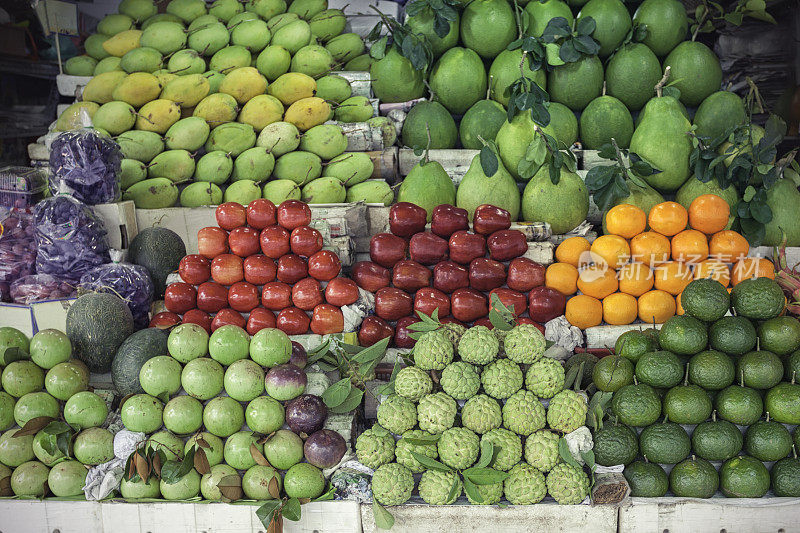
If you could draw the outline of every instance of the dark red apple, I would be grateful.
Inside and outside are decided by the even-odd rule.
[[[375,294],[375,315],[388,321],[394,321],[405,316],[411,315],[413,310],[413,301],[411,296],[403,290],[391,287],[386,287],[378,290]]]
[[[451,296],[451,313],[457,319],[463,322],[472,322],[480,318],[488,315],[488,303],[486,297],[480,292],[471,288],[463,288],[455,291]]]
[[[497,231],[510,228],[511,222],[511,218],[509,212],[501,208],[486,204],[477,207],[474,212],[473,221],[473,230],[477,233],[484,235],[489,235]]]
[[[321,250],[311,256],[308,260],[308,275],[320,281],[329,281],[338,276],[341,271],[341,263],[337,254],[329,250]]]
[[[307,204],[298,200],[286,200],[277,207],[277,223],[281,226],[290,231],[298,227],[309,225],[312,217],[311,210]]]
[[[431,232],[446,239],[458,231],[469,229],[469,221],[468,212],[464,209],[447,204],[441,204],[433,209],[431,220]]]
[[[441,324],[447,324],[449,323],[463,325],[465,324],[452,316],[447,316],[439,319]]]
[[[357,283],[359,287],[369,292],[375,292],[380,289],[389,286],[391,279],[391,274],[389,270],[371,261],[359,261],[352,266],[350,274],[351,278]]]
[[[536,326],[541,332],[543,335],[545,332],[545,327],[541,324],[540,324],[529,317],[517,317],[516,321],[518,325],[524,324],[528,324]]]
[[[373,236],[370,241],[370,257],[372,261],[387,268],[391,268],[398,262],[402,260],[406,257],[406,241],[400,237],[389,233],[380,233]]]
[[[322,291],[319,281],[313,278],[305,278],[295,283],[292,288],[292,303],[297,307],[303,310],[310,311],[323,302]]]
[[[434,265],[439,262],[447,260],[448,254],[448,242],[442,238],[429,232],[420,232],[411,237],[409,245],[409,254],[410,258],[424,265]]]
[[[353,304],[357,301],[359,296],[358,285],[352,279],[346,278],[338,277],[330,280],[325,288],[325,300],[330,304],[340,307]]]
[[[262,329],[269,328],[276,328],[276,318],[273,312],[263,307],[256,307],[255,309],[251,310],[247,321],[246,328],[245,328],[249,335],[253,335]]]
[[[265,283],[262,288],[262,296],[261,301],[263,306],[268,309],[275,311],[279,311],[292,306],[292,290],[290,286],[278,281]]]
[[[243,316],[238,312],[230,308],[226,308],[219,311],[214,317],[211,323],[211,330],[214,331],[224,325],[232,324],[244,329],[246,325],[246,322]]]
[[[228,300],[230,307],[239,312],[246,313],[250,311],[259,305],[259,290],[255,285],[242,281],[232,284],[228,291]]]
[[[261,230],[269,226],[276,224],[276,207],[271,201],[263,198],[259,198],[249,203],[246,209],[246,219],[248,225],[257,230]]]
[[[393,328],[384,320],[376,316],[367,316],[362,322],[358,334],[358,338],[360,346],[370,346],[383,339],[388,338],[393,336],[394,332]]]
[[[507,278],[507,286],[512,289],[522,292],[526,292],[536,287],[544,285],[546,268],[542,265],[528,258],[520,257],[512,260],[509,264]]]
[[[501,286],[505,284],[506,278],[505,268],[503,264],[492,259],[484,258],[477,258],[472,261],[469,266],[469,274],[470,286],[474,289],[481,291],[488,291]]]
[[[420,321],[419,317],[413,316],[406,316],[397,320],[393,343],[398,348],[413,348],[416,342],[417,341],[409,336],[413,331],[408,329],[409,326]]]
[[[321,233],[317,230],[308,226],[301,226],[292,230],[290,237],[290,245],[292,253],[305,257],[309,257],[319,251],[323,248],[323,238]]]
[[[473,233],[466,231],[457,231],[451,235],[448,244],[450,260],[462,264],[468,264],[474,259],[486,256],[486,238],[482,235]]]
[[[228,250],[228,243],[227,241],[228,235],[226,231],[218,227],[205,227],[198,230],[198,250],[199,254],[209,259],[212,259],[219,255],[226,253]]]
[[[210,279],[211,271],[209,259],[199,254],[191,254],[183,257],[179,262],[178,273],[183,281],[192,285],[198,285]]]
[[[311,321],[305,312],[295,307],[291,307],[281,310],[277,317],[277,328],[281,330],[288,335],[300,335],[308,332]]]
[[[199,309],[193,309],[186,312],[183,316],[182,323],[191,323],[196,324],[204,328],[207,332],[211,333],[212,318],[210,314]]]
[[[277,259],[286,254],[290,253],[290,233],[284,228],[280,226],[269,226],[261,231],[260,236],[260,245],[264,255],[273,259]]]
[[[312,332],[319,335],[333,334],[342,332],[344,325],[344,319],[342,311],[337,307],[330,304],[323,303],[316,306],[313,311],[310,326]]]
[[[493,330],[494,329],[494,325],[493,325],[488,317],[484,317],[478,319],[473,322],[473,326],[483,326],[489,329],[489,330]]]
[[[389,224],[391,233],[401,237],[409,237],[419,232],[424,231],[427,220],[427,213],[424,208],[408,202],[398,202],[390,207],[389,218]]]
[[[417,290],[430,285],[432,274],[431,269],[412,260],[402,260],[395,264],[392,270],[392,282],[395,287],[406,291],[413,292]]]
[[[243,262],[242,258],[233,254],[222,254],[213,259],[211,265],[211,276],[214,281],[223,285],[230,285],[244,279]]]
[[[564,295],[555,289],[543,286],[533,288],[529,293],[528,298],[528,310],[530,318],[537,322],[544,323],[563,314],[565,310],[566,300]]]
[[[183,282],[175,282],[167,286],[164,297],[164,303],[167,310],[177,314],[182,314],[191,309],[195,308],[197,304],[197,292],[194,286]]]
[[[242,205],[236,202],[227,202],[217,206],[215,213],[216,220],[219,227],[229,231],[239,227],[243,226],[247,223],[246,208]]]
[[[288,254],[278,258],[276,276],[277,280],[291,285],[308,276],[308,267],[305,260],[299,256],[294,254]]]
[[[245,258],[243,262],[244,278],[247,282],[259,286],[271,281],[274,281],[277,273],[277,266],[274,260],[262,254],[256,254]]]
[[[214,281],[201,284],[197,289],[197,308],[208,313],[215,313],[228,306],[228,289],[224,286]]]
[[[494,259],[501,262],[510,260],[524,255],[528,251],[528,246],[525,234],[518,230],[500,230],[491,234],[487,239],[487,246],[490,256]]]
[[[522,314],[527,310],[527,298],[525,294],[508,288],[496,288],[491,291],[489,296],[490,302],[490,309],[495,308],[492,304],[492,295],[496,294],[501,303],[514,313],[516,317]]]
[[[168,329],[182,323],[181,317],[175,313],[164,311],[153,316],[148,325],[149,328]]]
[[[228,237],[229,247],[232,253],[241,257],[247,257],[256,254],[260,252],[259,231],[250,227],[242,226],[231,231]]]
[[[438,316],[446,316],[450,314],[450,299],[447,294],[434,288],[426,287],[417,291],[414,297],[414,310],[421,312],[426,315],[432,316],[434,310],[438,309]]]
[[[451,261],[445,261],[437,264],[433,270],[433,287],[445,293],[451,293],[457,289],[461,288],[465,288],[469,286],[469,271],[464,267]]]

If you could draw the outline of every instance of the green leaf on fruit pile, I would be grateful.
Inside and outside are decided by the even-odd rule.
[[[513,328],[514,316],[513,305],[511,310],[502,302],[497,294],[493,293],[490,297],[490,306],[489,319],[492,325],[496,328],[503,331],[509,331]]]
[[[411,455],[420,463],[428,469],[433,470],[444,472],[450,472],[453,470],[444,464],[421,453],[413,451],[411,451]]]
[[[360,364],[368,364],[374,361],[380,361],[384,356],[390,340],[389,338],[385,338],[366,348],[359,348],[359,352],[353,356],[353,360]]]
[[[582,468],[578,461],[574,458],[569,449],[569,446],[564,436],[559,439],[558,449],[560,458],[566,463],[576,468],[580,469]]]
[[[388,42],[388,36],[384,36],[373,44],[370,48],[369,53],[370,57],[376,60],[382,59],[385,55],[386,49]]]
[[[470,499],[477,503],[483,503],[483,497],[479,491],[475,483],[465,476],[464,477],[464,489],[466,493]]]
[[[52,417],[40,416],[31,419],[20,429],[15,432],[11,437],[19,437],[35,435],[37,433],[49,424],[54,420]]]
[[[283,501],[276,499],[274,500],[268,500],[256,510],[256,516],[265,528],[269,529],[271,524],[278,516]]]
[[[244,495],[241,483],[241,477],[237,474],[223,476],[218,483],[217,487],[222,495],[224,501],[232,502],[242,499]]]
[[[432,435],[428,434],[417,437],[403,437],[404,441],[405,441],[409,444],[416,446],[422,446],[427,445],[438,442],[440,438],[441,434]]]
[[[460,494],[461,488],[457,475],[454,479],[449,492],[448,497],[446,501],[449,502],[453,501],[458,498]]]
[[[344,378],[329,386],[321,395],[323,401],[329,408],[337,406],[343,403],[349,395],[353,387],[350,378]]]
[[[475,466],[462,471],[465,481],[468,480],[478,485],[489,485],[501,482],[507,478],[509,473],[500,471],[490,468]]]
[[[486,176],[491,177],[497,173],[499,166],[497,155],[493,152],[489,146],[483,146],[480,151],[480,161],[483,172]]]
[[[300,520],[301,516],[301,506],[300,501],[296,498],[290,498],[285,501],[281,510],[282,516],[287,519],[296,522]]]
[[[373,502],[372,506],[375,523],[376,528],[384,530],[390,530],[394,525],[395,520],[392,514],[376,501],[373,498]]]
[[[679,100],[681,95],[681,91],[677,87],[671,86],[667,86],[662,89],[662,96],[669,96]]]
[[[329,501],[334,499],[336,491],[336,489],[329,481],[327,487],[327,488],[323,494],[316,498],[311,501],[317,502],[320,501]],[[272,479],[275,480],[274,476]]]
[[[600,48],[599,43],[590,35],[596,30],[596,22],[592,17],[588,16],[580,19],[577,23],[576,30],[573,32],[565,17],[556,17],[550,20],[541,37],[541,41],[549,45],[559,45],[558,58],[565,63],[577,62],[582,56],[592,56],[597,54]],[[550,60],[551,64],[557,67],[556,62]]]
[[[481,453],[478,461],[475,466],[481,468],[488,467],[494,458],[494,445],[491,441],[487,440],[482,440],[480,444]]]
[[[329,407],[329,412],[336,414],[340,414],[347,413],[354,410],[360,405],[364,395],[364,391],[356,387],[353,387],[345,400],[340,404],[334,407]]]

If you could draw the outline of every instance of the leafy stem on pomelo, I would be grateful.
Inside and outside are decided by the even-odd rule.
[[[776,19],[766,11],[766,0],[738,0],[730,11],[726,11],[725,7],[719,3],[712,0],[701,0],[700,4],[690,14],[692,41],[694,41],[699,33],[710,33],[722,28],[727,24],[737,26],[741,25],[745,17],[749,17],[773,24],[777,24]]]
[[[574,29],[564,17],[555,17],[549,21],[542,34],[541,41],[548,44],[555,44],[559,46],[559,59],[565,63],[577,62],[584,56],[594,56],[600,51],[600,44],[592,37],[597,25],[593,17],[588,16],[575,21]]]
[[[599,157],[612,161],[612,165],[598,165],[589,170],[586,177],[586,185],[599,208],[604,211],[612,207],[618,198],[624,198],[630,195],[630,185],[646,189],[647,185],[639,176],[648,176],[660,172],[636,154],[627,150],[620,148],[613,137],[612,143],[603,145],[598,153]]]
[[[408,59],[416,70],[427,71],[434,61],[432,49],[426,37],[412,32],[410,28],[400,24],[397,20],[384,14],[374,6],[370,5],[372,9],[377,12],[381,19],[373,28],[367,36],[366,40],[372,42],[378,41],[372,46],[379,45],[375,55],[370,50],[370,56],[376,59],[382,59],[388,46],[394,46],[400,55]],[[389,44],[389,36],[381,36],[382,26],[386,27],[393,43]]]

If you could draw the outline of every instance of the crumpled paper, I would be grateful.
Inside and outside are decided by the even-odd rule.
[[[96,466],[89,470],[83,490],[87,500],[92,501],[102,500],[119,488],[124,472],[125,463],[130,455],[145,438],[145,434],[140,432],[133,432],[126,430],[122,430],[114,435],[114,450],[115,458],[108,462]]]
[[[375,305],[374,294],[371,293],[359,287],[359,295],[358,300],[354,303],[341,308],[344,319],[344,323],[343,332],[352,332],[357,331],[363,320],[374,309]]]
[[[561,346],[570,351],[573,351],[578,346],[582,345],[584,341],[583,334],[580,329],[574,326],[570,325],[566,318],[562,315],[551,320],[545,324],[545,339],[553,342],[557,345]]]
[[[570,453],[577,462],[582,465],[586,463],[581,454],[590,450],[593,448],[593,441],[591,433],[588,427],[582,426],[572,432],[564,436],[564,438],[568,445]]]

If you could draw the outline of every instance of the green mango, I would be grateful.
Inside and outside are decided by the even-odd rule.
[[[249,205],[252,201],[261,197],[261,188],[254,182],[250,180],[239,180],[229,185],[225,190],[223,198],[224,202],[235,202],[245,206]]]
[[[328,1],[326,0],[293,0],[289,6],[288,12],[297,14],[302,19],[307,21],[316,15],[327,9]]]
[[[77,76],[92,76],[99,61],[88,55],[79,55],[67,59],[64,65],[64,73],[68,75]]]
[[[191,33],[195,31],[210,25],[220,23],[220,19],[212,14],[207,14],[199,17],[195,19],[191,22],[187,28],[188,32]]]
[[[316,96],[325,100],[340,103],[352,95],[352,87],[347,79],[338,75],[329,74],[316,80]]]
[[[338,63],[343,64],[365,52],[365,47],[363,41],[359,35],[354,33],[343,33],[331,39],[325,44],[325,48],[329,51],[334,60]]]
[[[311,128],[302,135],[300,142],[299,149],[305,151],[310,152],[315,154],[323,160],[330,160],[341,154],[346,150],[348,142],[347,137],[339,126],[332,124],[322,124]]]
[[[195,161],[193,155],[186,150],[166,150],[155,157],[150,163],[148,167],[148,178],[167,178],[174,182],[179,183],[189,180],[193,175],[195,171]]]
[[[84,42],[84,47],[86,54],[99,61],[111,56],[103,47],[103,43],[111,36],[100,33],[96,33],[89,36]]]
[[[371,177],[374,171],[374,164],[368,154],[364,152],[348,152],[340,155],[330,160],[328,164],[324,167],[322,177],[334,177],[340,180],[345,186],[350,187],[363,182]]]
[[[209,82],[209,94],[213,94],[218,92],[219,88],[224,80],[225,79],[225,75],[219,72],[213,71],[208,71],[203,74]]]
[[[412,148],[428,148],[428,130],[430,130],[430,144],[429,149],[451,149],[455,147],[458,139],[458,132],[455,122],[450,113],[442,104],[436,101],[423,101],[416,104],[409,112],[404,120],[401,134],[403,145]]]
[[[149,0],[122,0],[118,6],[118,12],[128,16],[136,22],[141,22],[156,14],[157,12],[157,7],[153,1]]]
[[[279,121],[267,125],[260,133],[257,140],[257,145],[265,147],[277,158],[295,150],[299,147],[301,137],[299,131],[295,125],[287,122]]]
[[[246,21],[251,20],[260,20],[261,18],[258,14],[248,10],[242,12],[235,15],[228,20],[226,26],[228,30],[232,30],[239,24]]]
[[[387,116],[378,116],[367,120],[366,123],[372,128],[380,131],[383,139],[383,145],[386,147],[390,147],[394,145],[397,139],[398,133],[394,122],[392,122]]]
[[[302,191],[301,200],[309,204],[322,204],[341,203],[345,201],[346,195],[346,190],[344,184],[336,178],[330,177],[321,177],[311,181],[302,187]]]
[[[474,156],[467,171],[459,184],[456,196],[455,206],[466,209],[471,220],[477,207],[484,204],[488,204],[502,208],[509,212],[513,222],[518,219],[520,211],[520,194],[517,184],[512,176],[498,158],[498,168],[494,175],[488,176],[483,172],[479,154]]]
[[[300,19],[298,15],[294,13],[280,13],[276,15],[267,18],[268,29],[274,34],[281,28],[287,25],[292,22],[296,21]]]
[[[239,110],[237,103],[234,97],[228,94],[222,93],[214,93],[207,96],[196,105],[192,116],[204,118],[211,128],[215,128],[223,124],[233,121],[236,117]]]
[[[312,36],[310,28],[306,21],[297,19],[292,21],[273,30],[271,44],[281,46],[288,50],[291,54],[295,54],[301,48],[307,44]]]
[[[345,28],[346,24],[346,17],[340,9],[327,9],[316,14],[308,20],[311,31],[314,37],[324,43],[341,34]]]
[[[130,186],[123,194],[122,201],[133,201],[137,209],[160,209],[172,207],[176,204],[179,196],[179,191],[175,184],[170,179],[164,178],[154,178],[141,181]]]
[[[233,168],[233,159],[230,154],[220,150],[207,152],[199,159],[196,164],[194,179],[197,181],[208,182],[220,185],[225,183],[231,175]]]
[[[171,56],[168,62],[168,68],[169,72],[178,75],[199,74],[205,72],[206,68],[206,61],[196,51],[189,49],[184,49],[176,52]]]
[[[342,70],[347,71],[370,71],[372,65],[375,61],[369,53],[357,56],[346,63],[342,69]]]
[[[196,182],[190,184],[181,191],[180,198],[180,204],[184,207],[195,207],[215,205],[222,203],[223,197],[223,192],[215,183],[200,182]]]
[[[110,135],[118,135],[133,128],[136,120],[136,112],[133,107],[124,102],[118,101],[113,101],[102,105],[92,116],[92,122],[93,126],[106,130]]]
[[[387,207],[393,203],[394,197],[394,193],[389,184],[382,180],[371,180],[360,183],[358,183],[347,189],[345,201],[348,203],[363,202],[370,204],[382,204]]]
[[[300,48],[291,60],[290,68],[292,72],[298,72],[303,73],[315,78],[320,77],[333,69],[335,61],[332,55],[325,47],[316,44],[312,44]]]
[[[269,43],[272,36],[266,22],[262,20],[250,20],[248,21],[242,21],[233,28],[230,33],[230,40],[232,45],[237,45],[246,47],[252,54],[258,53],[266,47]]]
[[[202,74],[190,74],[192,75],[179,76],[167,83],[162,90],[160,97],[166,99],[171,100],[179,104],[182,109],[193,108],[209,94],[210,90],[210,85],[208,79]]]
[[[122,71],[120,64],[122,59],[118,57],[110,56],[99,61],[98,61],[93,72],[93,76],[97,76],[104,73],[116,71]]]
[[[321,176],[322,172],[322,161],[318,156],[309,152],[299,151],[294,151],[283,155],[277,158],[273,172],[273,176],[277,179],[290,179],[299,185],[303,185]]]
[[[226,46],[214,54],[209,61],[209,70],[213,70],[227,75],[229,72],[238,68],[249,67],[252,61],[252,57],[247,48],[240,46]]]
[[[144,180],[147,176],[147,168],[145,164],[138,160],[125,158],[121,160],[121,168],[119,176],[121,189],[125,190],[134,184]]]
[[[195,19],[207,13],[205,1],[203,0],[170,0],[166,8],[167,13],[175,15],[187,23],[191,23]]]
[[[230,35],[226,27],[221,22],[215,22],[189,32],[187,43],[189,48],[194,50],[199,54],[206,57],[210,57],[229,45]],[[212,70],[223,70],[212,67]]]
[[[116,141],[124,158],[134,159],[147,164],[160,153],[164,150],[165,145],[161,136],[154,132],[137,130],[130,130],[119,135],[116,139]]]
[[[208,11],[210,15],[212,15],[225,22],[227,22],[234,16],[243,12],[244,10],[244,5],[238,0],[215,0]]]
[[[220,125],[213,129],[210,134],[205,146],[207,151],[221,150],[230,153],[233,157],[237,157],[241,153],[255,145],[256,135],[252,126],[245,124],[233,122]]]
[[[334,117],[336,121],[348,123],[363,122],[374,116],[374,109],[372,104],[367,97],[361,96],[352,96],[344,101],[334,110]]]
[[[120,60],[119,66],[126,72],[130,73],[137,72],[146,72],[151,73],[162,68],[162,56],[160,52],[154,48],[144,47],[140,47],[127,52]]]
[[[295,181],[287,179],[274,179],[266,183],[263,188],[263,198],[268,199],[276,205],[280,205],[283,201],[291,199],[294,200],[300,200],[301,196],[301,187]]]
[[[233,165],[233,170],[231,176],[231,181],[248,180],[258,183],[266,181],[271,175],[275,165],[275,157],[266,148],[257,146],[244,151],[235,159]]]
[[[249,0],[245,6],[247,11],[251,11],[258,14],[258,15],[266,20],[269,20],[278,15],[285,12],[287,8],[287,3],[283,0]]]
[[[288,72],[291,64],[291,54],[284,47],[275,45],[269,45],[261,51],[256,60],[256,68],[266,77],[269,82],[273,82],[282,75]]]
[[[182,19],[172,14],[166,13],[159,13],[147,18],[141,25],[140,29],[143,31],[149,27],[157,22],[174,22],[180,24],[183,28],[184,24]]]
[[[187,40],[187,34],[182,24],[174,22],[163,21],[153,23],[143,30],[140,40],[140,45],[144,47],[149,47],[158,50],[161,54],[166,55],[172,54],[185,47]]]
[[[124,31],[134,29],[135,27],[135,23],[133,19],[127,15],[115,13],[107,15],[97,23],[97,33],[113,36]]]
[[[56,131],[66,131],[90,126],[94,115],[100,107],[97,103],[91,102],[75,102],[65,109],[56,121]]]

